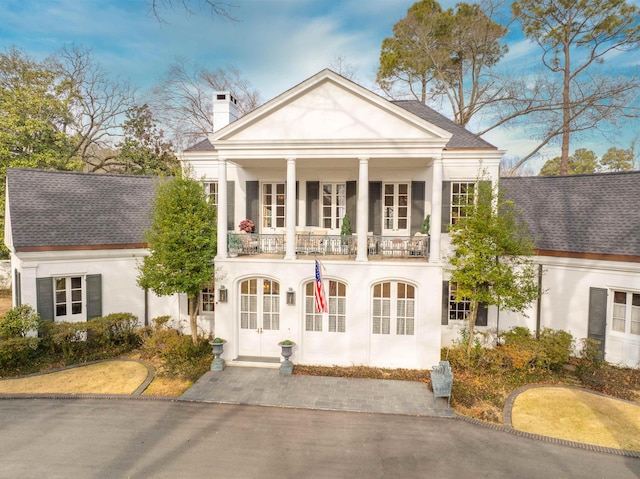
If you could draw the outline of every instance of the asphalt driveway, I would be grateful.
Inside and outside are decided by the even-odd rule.
[[[637,478],[640,474],[640,459],[586,451],[520,437],[454,419],[381,414],[357,413],[182,402],[121,399],[0,399],[0,477],[40,478],[200,478],[348,478],[433,477],[550,478]]]

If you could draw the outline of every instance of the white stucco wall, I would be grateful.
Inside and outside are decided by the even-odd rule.
[[[292,339],[296,344],[292,361],[303,364],[336,365],[365,365],[393,367],[429,368],[439,361],[440,349],[441,269],[424,262],[403,262],[389,261],[360,263],[352,261],[325,261],[324,281],[337,280],[347,284],[347,321],[345,333],[304,333],[304,284],[314,278],[314,259],[299,259],[289,262],[267,259],[235,258],[218,262],[220,280],[217,289],[223,284],[228,291],[228,302],[217,304],[216,319],[216,335],[226,339],[225,358],[232,359],[239,355],[240,282],[248,278],[263,277],[278,281],[280,285],[280,330],[270,340],[264,355],[279,356],[277,342],[286,339]],[[371,334],[372,284],[385,280],[397,280],[413,284],[416,288],[416,314],[415,335],[403,337]],[[290,287],[295,292],[296,305],[286,305],[286,292]]]
[[[640,293],[640,264],[615,261],[601,261],[580,259],[545,257],[536,257],[536,262],[543,265],[542,288],[544,292],[541,300],[540,319],[540,328],[565,329],[577,339],[588,338],[589,291],[591,287],[608,289],[609,293],[607,303],[607,320],[605,346],[605,359],[615,364],[621,363],[636,368],[640,361],[640,337],[636,338],[632,335],[615,332],[611,328],[611,320],[613,299],[612,290]],[[534,331],[536,327],[536,304],[527,310],[527,316],[506,311],[500,311],[500,330],[518,325],[525,326]]]
[[[102,275],[102,315],[120,312],[128,312],[137,316],[142,326],[145,316],[145,293],[137,284],[137,262],[147,250],[101,250],[21,253],[11,255],[12,267],[21,272],[21,299],[23,304],[28,304],[37,309],[36,277],[83,276],[97,274]],[[149,291],[147,312],[149,321],[158,316],[168,315],[178,318],[178,296],[158,297]],[[16,289],[14,286],[13,291],[15,300]],[[83,295],[86,295],[86,288],[83,288]]]

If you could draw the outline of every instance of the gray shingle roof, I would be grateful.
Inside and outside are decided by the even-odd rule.
[[[149,227],[152,202],[155,197],[154,177],[143,176],[112,175],[7,168],[7,183],[14,248],[19,251],[37,247],[47,249],[63,249],[76,246],[104,246],[109,247],[140,244],[144,242],[143,233]]]
[[[208,138],[206,138],[191,146],[186,149],[185,151],[214,151],[215,149],[213,145],[211,143]]]
[[[391,102],[436,126],[441,128],[453,134],[445,148],[469,148],[496,149],[496,147],[431,108],[416,100],[402,100]]]
[[[588,175],[574,175],[558,177],[525,177],[501,178],[500,186],[505,192],[505,198],[513,200],[522,213],[523,218],[536,242],[537,249],[561,252],[640,256],[640,171],[620,173],[607,173]]]

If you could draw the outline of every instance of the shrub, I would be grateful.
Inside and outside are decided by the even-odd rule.
[[[193,344],[191,336],[179,335],[174,335],[167,343],[165,348],[160,355],[163,361],[163,368],[168,376],[192,380],[196,380],[210,368],[212,357],[211,348],[206,339],[200,338],[198,344]]]
[[[7,338],[11,338],[26,337],[28,333],[36,331],[40,322],[40,317],[31,306],[26,305],[22,305],[13,308],[6,312],[4,316],[0,320],[0,337]]]
[[[132,348],[139,346],[141,342],[141,337],[138,331],[138,320],[136,316],[130,313],[113,313],[103,317],[94,319],[87,322],[87,328],[88,334],[91,339],[91,346],[102,348],[110,348],[122,346]]]
[[[38,355],[37,350],[40,342],[40,338],[34,337],[16,337],[0,341],[0,371],[3,374],[19,372],[33,360]]]
[[[565,331],[546,328],[539,333],[539,340],[535,338],[527,328],[521,327],[516,327],[502,335],[505,344],[500,348],[503,358],[507,363],[506,365],[512,367],[517,370],[538,369],[553,371],[559,371],[568,361],[572,352],[573,337]]]
[[[158,356],[161,360],[160,373],[167,376],[193,380],[197,379],[209,369],[213,358],[211,347],[206,339],[200,337],[198,344],[194,345],[191,336],[186,336],[174,329],[161,329],[157,328],[148,331],[148,335],[144,338],[141,350],[142,356],[148,360]]]

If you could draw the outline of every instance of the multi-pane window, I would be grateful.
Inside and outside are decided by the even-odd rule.
[[[257,306],[258,297],[257,286],[257,279],[244,280],[241,284],[240,299],[240,325],[241,329],[257,329],[257,319],[258,315]]]
[[[204,187],[207,198],[209,203],[214,206],[218,205],[218,182],[204,182]]]
[[[322,186],[322,214],[321,223],[325,229],[340,229],[342,225],[342,220],[346,212],[346,184],[342,183],[334,184],[325,182]]]
[[[215,312],[215,288],[213,284],[204,287],[201,292],[201,309],[203,313],[210,312]]]
[[[640,294],[620,291],[614,291],[612,322],[612,330],[618,332],[629,333],[636,335],[640,335]]]
[[[458,301],[456,300],[457,286],[455,282],[449,282],[449,320],[465,320],[468,318],[471,308],[471,303],[469,299],[463,298]]]
[[[385,183],[383,191],[383,228],[386,230],[404,230],[408,228],[409,200],[409,183]]]
[[[279,330],[280,308],[279,309],[280,301],[279,293],[280,293],[279,283],[275,281],[264,279],[263,284],[263,329],[268,330]]]
[[[399,335],[414,335],[415,308],[415,287],[411,285],[403,283],[398,283],[397,300],[397,316],[396,333]]]
[[[54,279],[55,287],[55,314],[56,318],[61,318],[68,317],[72,315],[82,314],[83,310],[82,287],[82,277],[59,277]]]
[[[378,334],[389,335],[394,330],[396,335],[414,335],[415,331],[415,287],[409,284],[401,282],[384,282],[375,284],[373,288],[372,329],[372,334]]]
[[[330,280],[324,282],[328,288],[327,292],[328,310],[328,324],[323,329],[323,314],[318,312],[315,303],[315,284],[312,280],[305,285],[305,331],[322,331],[326,329],[329,332],[337,332],[342,333],[346,331],[346,284],[338,281]]]
[[[391,296],[391,282],[385,282],[374,285],[373,298],[373,326],[372,330],[373,334],[390,334],[390,320],[391,316],[390,312]]]
[[[467,217],[469,213],[469,206],[473,204],[474,200],[475,184],[474,182],[451,182],[451,224],[455,224],[459,219]]]
[[[285,183],[279,183],[275,184],[267,183],[263,183],[262,188],[263,228],[285,228]]]

